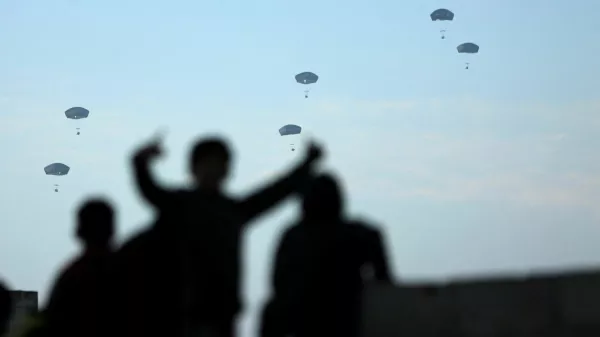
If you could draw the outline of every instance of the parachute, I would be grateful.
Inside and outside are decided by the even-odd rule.
[[[454,15],[454,13],[447,9],[446,9],[441,8],[434,11],[430,14],[430,17],[432,21],[453,21]],[[443,34],[447,31],[445,29],[441,29],[443,30],[440,30],[441,35],[441,39],[445,39],[445,35]]]
[[[289,124],[280,128],[279,131],[280,135],[283,136],[289,135],[300,134],[301,132],[301,127],[297,125]]]
[[[73,119],[75,120],[87,118],[89,115],[89,110],[86,109],[81,107],[73,107],[65,111],[65,116],[69,119]],[[77,135],[80,135],[79,128],[77,128]]]
[[[87,118],[89,115],[89,110],[86,109],[81,107],[74,107],[65,111],[65,114],[67,118],[72,119],[76,119]]]
[[[301,133],[302,128],[297,125],[289,124],[280,128],[279,131],[280,135],[283,136],[297,135]],[[291,147],[291,151],[295,151],[295,149],[294,144],[290,144],[292,148]]]
[[[48,175],[53,175],[58,176],[67,175],[70,170],[70,167],[62,163],[54,163],[43,168],[47,176]]]
[[[307,85],[312,84],[317,82],[319,78],[318,75],[315,74],[311,72],[304,72],[297,74],[295,77],[296,82],[302,84]],[[305,93],[305,98],[308,98],[308,94],[309,90],[308,89],[304,91]]]
[[[46,175],[59,176],[63,176],[68,174],[70,170],[70,167],[62,163],[53,163],[43,168]],[[58,193],[58,184],[54,184],[54,191]]]
[[[440,8],[432,12],[430,15],[432,21],[452,21],[454,17],[454,13],[451,11],[447,9]]]
[[[476,54],[479,50],[479,46],[477,44],[468,42],[469,43],[464,43],[458,46],[457,45],[457,49],[458,53],[472,54]],[[465,61],[466,65],[465,69],[469,69],[469,63]]]
[[[472,43],[468,42],[470,43],[464,43],[460,45],[457,47],[457,51],[460,53],[470,53],[470,54],[474,53],[478,53],[479,49],[479,46],[476,44]]]

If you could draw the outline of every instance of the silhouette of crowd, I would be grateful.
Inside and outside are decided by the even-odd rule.
[[[101,199],[86,200],[79,209],[75,234],[83,249],[60,272],[38,317],[41,323],[25,332],[26,336],[88,337],[93,336],[203,336],[226,337],[235,336],[236,321],[244,308],[241,296],[243,240],[244,231],[262,215],[290,196],[301,197],[302,215],[284,231],[275,255],[270,286],[271,293],[262,310],[257,335],[262,337],[309,336],[358,336],[360,328],[361,293],[367,280],[389,282],[391,278],[381,231],[361,221],[350,219],[345,215],[343,192],[334,176],[319,171],[317,165],[324,155],[320,146],[312,143],[300,163],[282,177],[244,197],[230,197],[223,190],[232,160],[228,144],[221,138],[200,139],[193,147],[189,159],[189,170],[193,180],[193,186],[172,190],[161,187],[153,180],[149,165],[163,153],[158,139],[147,144],[134,153],[132,163],[137,187],[143,199],[157,210],[157,215],[150,225],[118,247],[114,244],[115,210],[109,202]],[[0,287],[0,336],[5,332],[12,305],[8,290]]]

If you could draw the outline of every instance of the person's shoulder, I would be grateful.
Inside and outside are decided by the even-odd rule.
[[[76,269],[82,265],[86,263],[86,256],[84,252],[82,251],[68,260],[67,261],[63,267],[63,270],[71,270]]]
[[[125,256],[129,254],[133,251],[135,251],[142,246],[148,241],[153,238],[154,228],[144,228],[134,233],[123,242],[117,250],[114,256]]]
[[[358,218],[354,218],[347,221],[348,227],[357,232],[368,235],[379,235],[381,231],[378,225],[377,225],[372,221],[360,217]]]
[[[81,272],[82,268],[85,264],[84,258],[82,254],[78,254],[65,262],[60,268],[56,275],[56,283],[62,283],[77,277]]]
[[[284,228],[280,235],[280,241],[286,241],[291,240],[296,237],[303,231],[303,227],[301,226],[299,222],[294,222]]]
[[[286,237],[294,234],[302,230],[302,226],[300,226],[299,222],[294,222],[290,224],[286,226],[285,226],[281,232],[281,237]]]

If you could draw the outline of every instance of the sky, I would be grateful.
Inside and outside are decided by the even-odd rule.
[[[133,186],[129,156],[135,148],[164,129],[166,156],[152,168],[164,185],[185,184],[188,179],[185,165],[190,143],[199,136],[220,132],[231,140],[237,158],[229,191],[242,194],[281,173],[300,160],[307,141],[313,137],[328,147],[323,169],[341,174],[348,197],[348,213],[367,219],[384,230],[395,273],[400,280],[446,280],[462,276],[582,268],[600,263],[600,160],[596,154],[600,141],[600,59],[599,20],[600,2],[591,0],[469,1],[465,0],[281,1],[162,1],[0,0],[0,176],[0,275],[15,288],[39,291],[43,305],[54,272],[79,250],[73,237],[74,213],[85,197],[106,196],[118,207],[119,241],[150,223],[154,211],[141,201]],[[243,337],[253,334],[257,311],[268,292],[269,263],[281,231],[297,216],[297,202],[292,199],[256,223],[245,239],[245,268],[246,310],[240,326]],[[294,81],[294,74],[309,70],[321,76],[305,100],[302,86]],[[67,177],[44,176],[43,166],[60,161],[72,167]],[[431,22],[428,14],[438,8],[449,8],[456,14],[452,23]],[[278,135],[278,128],[290,123],[303,126],[303,135],[293,140]],[[91,110],[88,120],[66,120],[64,110],[79,105]],[[456,45],[473,41],[481,47],[477,55],[457,54]],[[440,39],[440,29],[446,29],[446,39]],[[60,193],[54,193],[53,184],[60,184]]]

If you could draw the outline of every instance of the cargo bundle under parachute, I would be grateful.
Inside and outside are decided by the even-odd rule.
[[[295,77],[296,82],[305,85],[309,85],[317,82],[319,78],[315,73],[309,72],[304,72],[297,74]],[[308,92],[311,91],[307,88],[304,92],[305,92],[305,98],[308,98]]]
[[[84,119],[88,117],[90,112],[86,109],[81,107],[73,107],[65,111],[65,116],[69,119],[75,120]],[[80,128],[76,128],[77,130],[77,135],[80,135]]]
[[[70,167],[62,163],[53,163],[44,167],[44,171],[46,175],[57,176],[63,176],[68,174],[70,170]],[[60,191],[58,189],[59,185],[58,184],[54,184],[54,191],[56,192]]]
[[[301,133],[302,128],[300,126],[292,124],[287,124],[280,128],[279,131],[280,135],[283,136],[297,135]],[[291,146],[291,151],[295,151],[295,147],[294,144],[290,144]]]
[[[449,21],[453,21],[454,15],[454,13],[447,9],[441,8],[434,11],[430,14],[430,17],[432,21],[441,21],[445,24]],[[441,29],[440,31],[441,35],[441,39],[445,39],[445,34],[443,34],[447,31],[445,29]]]
[[[475,43],[467,42],[457,46],[457,49],[458,53],[463,54],[477,54],[479,50],[479,46]],[[469,70],[469,62],[465,62],[466,65],[465,69]]]

